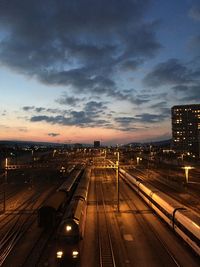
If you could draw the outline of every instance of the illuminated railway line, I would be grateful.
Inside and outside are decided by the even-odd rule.
[[[43,198],[38,204],[41,194],[41,190],[36,194],[30,198],[24,203],[23,207],[25,211],[29,210],[29,212],[24,212],[17,210],[15,211],[19,213],[17,217],[15,212],[12,217],[12,220],[9,225],[9,229],[6,233],[1,239],[0,254],[0,267],[4,263],[11,252],[15,247],[19,240],[20,240],[24,237],[26,233],[30,228],[37,220],[37,215],[36,217],[37,212],[35,212],[38,207],[44,205],[52,195],[56,194],[55,187],[48,195],[45,200],[45,202]],[[23,266],[36,266],[39,261],[44,249],[47,244],[47,242],[51,236],[50,231],[54,231],[51,229],[47,233],[43,233],[41,229],[34,237],[34,241],[36,239],[32,248],[32,252],[27,253],[27,257],[26,258]],[[30,255],[35,255],[29,262]],[[58,187],[62,187],[65,183]],[[72,178],[69,180],[73,180],[73,176]],[[32,264],[34,265],[29,265]]]
[[[1,219],[0,220],[0,239],[3,232],[4,233],[5,232],[7,228],[11,228],[12,226],[18,218],[18,217],[23,215],[24,214],[35,214],[37,213],[36,210],[40,204],[46,200],[56,189],[55,186],[54,187],[47,191],[42,198],[35,199],[35,195],[33,195],[29,196],[29,198],[19,204],[15,209],[9,210],[4,214],[3,214]],[[32,202],[34,198],[36,203],[38,199],[39,202],[35,207],[35,209],[31,208]],[[42,192],[43,193],[42,189],[37,189],[38,193],[37,196],[41,196]]]
[[[31,267],[39,266],[40,263],[44,253],[46,253],[46,250],[49,243],[55,237],[55,233],[56,229],[54,228],[47,232],[43,231],[42,230],[35,240],[29,253],[24,258],[24,260],[23,263],[19,266],[26,267],[28,266]]]
[[[99,257],[100,267],[116,267],[115,259],[113,250],[113,246],[110,234],[109,224],[108,219],[106,213],[106,208],[101,180],[100,182],[99,180],[95,182],[96,196],[96,200],[97,220],[98,242],[99,246]]]
[[[129,184],[144,200],[172,229],[178,235],[190,246],[197,255],[200,255],[200,217],[198,216],[192,211],[188,209],[183,205],[176,201],[157,189],[144,182],[140,180],[135,179],[134,177],[127,173],[123,169],[119,169],[124,178]]]
[[[1,237],[0,254],[0,267],[5,262],[10,253],[17,243],[22,237],[33,223],[36,219],[36,216],[34,216],[34,213],[30,214],[27,216],[21,213],[16,219],[13,223],[12,227]],[[29,210],[33,209],[34,210],[35,205],[38,200],[40,193],[38,193],[33,198],[29,200]]]
[[[167,191],[167,188],[170,188],[174,190],[173,186],[171,186],[168,184],[161,182],[163,181],[159,179],[152,175],[151,176],[154,180],[147,179],[147,177],[146,173],[141,170],[137,169],[133,169],[137,171],[136,175],[131,172],[131,175],[137,179],[141,179],[151,185],[157,188],[165,193],[175,200],[186,206],[199,214],[200,214],[200,207],[199,202],[200,204],[200,200],[199,195],[197,198],[197,194],[193,192],[190,191],[188,194],[187,192],[189,200],[187,200],[181,196],[179,195],[175,195],[174,193],[170,193],[168,189]],[[189,198],[190,195],[193,198]]]
[[[4,184],[0,186],[2,187],[0,190],[0,196],[3,196],[4,198],[4,193],[5,195],[6,200],[5,198],[6,202],[7,201],[14,197],[16,194],[17,193],[19,192],[19,189],[14,188],[16,189],[14,189],[10,192],[6,192],[6,194],[5,194],[5,189],[3,187],[6,185]]]
[[[153,233],[153,235],[157,241],[160,246],[161,249],[161,246],[168,256],[169,264],[169,266],[174,266],[178,267],[182,266],[180,265],[175,257],[170,251],[167,245],[164,240],[154,228],[151,224],[148,219],[145,215],[150,214],[152,214],[152,211],[147,209],[148,210],[141,210],[136,203],[136,201],[131,198],[130,197],[127,192],[127,187],[126,189],[125,184],[121,185],[121,187],[120,194],[124,200],[130,211],[132,211],[132,216],[133,214],[134,218],[140,226],[140,229],[142,229],[144,233],[148,240],[148,233]]]
[[[48,263],[49,260],[47,255],[49,250],[47,249],[49,244],[55,243],[56,238],[57,228],[59,227],[60,223],[63,219],[65,212],[69,209],[71,201],[71,196],[75,189],[77,185],[77,181],[82,174],[82,169],[81,169],[75,172],[73,176],[67,179],[47,201],[45,205],[45,203],[38,209],[39,226],[43,229],[34,240],[34,244],[32,246],[29,250],[29,252],[21,265],[25,267],[27,266],[31,267],[38,266],[41,264]],[[56,215],[57,209],[52,214],[52,210],[58,206],[56,203],[61,200],[63,200],[57,197],[58,196],[59,192],[65,195],[63,214],[60,214],[61,210],[59,210],[59,216]],[[47,216],[48,220],[44,220],[43,216]],[[51,201],[53,197],[54,201]],[[42,214],[41,212],[41,208],[42,206]],[[48,216],[48,214],[53,216]],[[76,194],[76,190],[75,192],[74,194]],[[51,203],[51,210],[50,208]],[[42,221],[42,226],[41,224]]]

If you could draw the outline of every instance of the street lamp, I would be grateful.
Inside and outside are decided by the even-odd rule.
[[[105,160],[107,155],[107,150],[105,149],[104,148]]]
[[[137,165],[139,165],[139,162],[143,159],[139,157],[136,158],[137,162]]]
[[[53,157],[54,157],[56,152],[57,152],[55,148],[53,151]]]
[[[194,169],[194,167],[189,166],[185,166],[181,168],[185,170],[185,173],[186,183],[190,182],[189,181],[189,170]]]

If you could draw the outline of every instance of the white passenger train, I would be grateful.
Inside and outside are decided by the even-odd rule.
[[[174,200],[162,192],[154,188],[148,184],[141,180],[134,177],[129,174],[124,170],[120,168],[120,172],[132,188],[134,188],[150,207],[186,242],[200,257],[200,216],[197,216],[194,212],[178,202]]]

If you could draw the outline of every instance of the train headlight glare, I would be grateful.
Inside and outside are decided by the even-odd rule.
[[[71,225],[67,225],[66,228],[67,233],[68,232],[71,231],[72,228]]]
[[[71,252],[73,253],[72,254],[73,258],[77,258],[79,254],[79,252],[75,250]]]
[[[57,258],[62,258],[63,254],[63,251],[57,251]]]

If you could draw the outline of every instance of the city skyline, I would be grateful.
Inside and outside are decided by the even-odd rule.
[[[200,31],[200,6],[198,1],[187,0],[179,1],[135,1],[131,0],[123,1],[94,1],[89,0],[65,1],[18,1],[2,0],[0,4],[0,85],[1,102],[0,140],[17,140],[42,141],[68,143],[90,143],[94,140],[99,140],[104,144],[116,144],[143,141],[153,141],[171,138],[171,107],[176,105],[195,104],[200,104]]]

